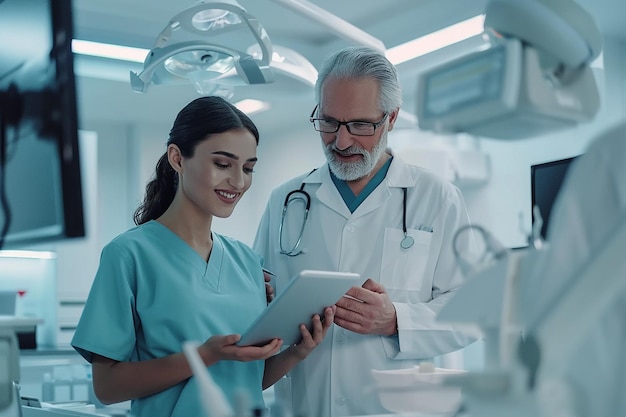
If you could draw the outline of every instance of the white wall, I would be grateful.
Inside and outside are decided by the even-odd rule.
[[[127,126],[102,124],[92,124],[87,128],[98,133],[98,152],[97,156],[98,174],[96,186],[98,190],[97,202],[98,206],[98,245],[101,247],[122,231],[128,228],[129,211],[126,196],[130,179],[128,166],[130,159],[128,152],[129,144]]]
[[[215,221],[215,231],[235,237],[251,245],[254,239],[256,229],[272,189],[289,178],[309,171],[325,161],[319,136],[307,122],[298,132],[286,132],[282,135],[260,140],[257,155],[259,160],[255,168],[252,187],[241,201],[230,218],[226,219],[219,219]]]

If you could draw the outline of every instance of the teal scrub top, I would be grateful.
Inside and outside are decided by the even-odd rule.
[[[182,351],[182,344],[186,341],[202,342],[214,335],[241,334],[266,306],[265,288],[260,257],[244,244],[236,240],[213,233],[213,247],[208,263],[185,242],[163,225],[153,220],[121,234],[104,247],[97,273],[71,344],[88,362],[96,354],[118,361],[140,361],[158,358]],[[203,416],[196,379],[192,377],[162,392],[131,401],[131,414],[135,417],[181,416],[182,417]],[[235,397],[242,389],[247,393],[252,407],[264,407],[262,392],[263,361],[242,362],[234,361],[221,361],[207,368],[211,376],[232,404]]]

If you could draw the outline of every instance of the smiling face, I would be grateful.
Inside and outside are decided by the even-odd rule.
[[[385,152],[387,144],[387,131],[392,130],[398,111],[393,111],[387,117],[376,129],[373,136],[359,136],[351,134],[343,124],[336,133],[320,133],[323,143],[324,149],[330,168],[337,177],[347,181],[354,181],[368,176],[379,168],[386,161]],[[338,79],[331,76],[324,82],[321,92],[319,111],[317,117],[342,122],[357,121],[378,123],[386,116],[378,105],[379,84],[374,78],[347,79]]]
[[[196,146],[193,157],[187,158],[181,156],[175,145],[169,145],[168,151],[172,165],[179,174],[179,185],[176,198],[182,197],[187,205],[202,215],[213,216],[225,218],[231,215],[236,205],[243,195],[251,187],[253,170],[257,160],[256,154],[257,144],[254,136],[247,129],[237,129],[218,134],[214,134]]]

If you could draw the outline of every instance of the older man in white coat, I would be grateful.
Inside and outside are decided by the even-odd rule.
[[[294,416],[332,417],[386,413],[372,389],[371,369],[398,369],[412,367],[425,360],[463,348],[475,339],[450,326],[436,321],[437,314],[463,280],[453,254],[453,239],[457,230],[470,222],[462,196],[457,188],[423,169],[408,165],[387,150],[387,132],[393,129],[401,103],[401,93],[395,68],[381,53],[367,48],[351,47],[340,51],[328,58],[320,72],[316,87],[317,104],[311,116],[312,125],[320,134],[328,163],[311,172],[288,181],[273,191],[258,229],[254,247],[265,259],[265,266],[284,279],[290,279],[303,269],[315,269],[357,272],[366,280],[362,287],[354,287],[347,293],[358,300],[343,297],[337,304],[335,324],[321,345],[291,373],[292,402]],[[457,244],[461,251],[468,245],[468,236],[463,233]],[[306,207],[309,202],[308,219],[303,224]],[[286,203],[288,208],[284,219],[282,211]]]

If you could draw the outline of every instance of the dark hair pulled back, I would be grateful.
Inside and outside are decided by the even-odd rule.
[[[206,96],[194,100],[185,106],[178,114],[170,131],[167,145],[174,144],[178,146],[183,156],[187,158],[193,157],[196,146],[213,135],[236,129],[247,129],[253,134],[258,145],[259,134],[255,125],[248,116],[222,97],[214,96]],[[139,225],[158,218],[164,213],[173,201],[178,185],[178,174],[169,163],[166,151],[157,162],[154,177],[147,185],[144,199],[134,213],[134,223]]]

